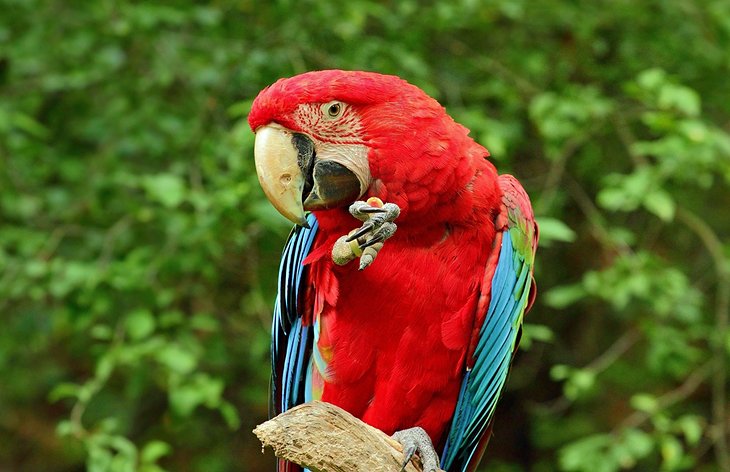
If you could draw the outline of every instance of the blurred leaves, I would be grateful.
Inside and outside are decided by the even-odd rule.
[[[592,471],[608,472],[617,470],[634,468],[639,460],[649,455],[654,447],[655,441],[646,433],[637,429],[628,429],[617,435],[599,434],[587,437],[571,444],[560,451],[560,465],[562,470],[587,472]]]
[[[518,176],[532,197],[542,232],[537,264],[538,298],[526,321],[522,345],[483,468],[509,471],[730,470],[727,441],[727,389],[730,222],[724,215],[730,203],[730,61],[730,10],[726,1],[581,3],[553,0],[444,1],[256,2],[77,2],[0,0],[0,308],[4,325],[0,333],[0,467],[11,470],[188,471],[268,470],[273,464],[247,431],[267,414],[269,320],[280,250],[290,225],[263,199],[252,165],[253,136],[244,120],[256,92],[280,77],[320,68],[366,69],[398,74],[432,94],[490,150],[498,170]]]
[[[565,242],[569,243],[575,241],[576,235],[574,231],[563,222],[555,218],[541,217],[537,217],[539,228],[540,246],[549,246],[554,241]]]

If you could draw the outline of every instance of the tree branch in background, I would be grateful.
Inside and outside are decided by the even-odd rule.
[[[657,410],[663,410],[668,408],[687,399],[699,389],[712,373],[713,369],[713,361],[710,361],[698,368],[678,387],[662,395],[657,398]],[[642,411],[637,411],[627,417],[614,429],[614,433],[624,429],[636,428],[652,417],[649,413]]]
[[[727,382],[725,337],[730,325],[730,266],[724,254],[724,246],[721,239],[706,222],[687,209],[679,207],[676,215],[678,220],[684,224],[700,238],[714,262],[718,284],[716,293],[715,316],[715,331],[718,338],[713,340],[713,356],[715,367],[712,382],[712,405],[715,454],[720,469],[724,472],[730,471],[730,451],[728,445],[727,408],[726,403],[727,399],[726,380]]]
[[[327,403],[314,401],[297,406],[258,426],[253,431],[263,445],[272,447],[277,457],[296,463],[317,472],[391,472],[400,470],[403,459],[402,446],[383,432],[366,424],[340,408]],[[422,472],[420,461],[415,457],[404,469],[408,472]]]

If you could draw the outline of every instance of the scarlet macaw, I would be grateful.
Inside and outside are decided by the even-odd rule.
[[[533,265],[538,233],[528,196],[514,176],[498,175],[487,150],[469,137],[467,129],[454,121],[440,104],[418,88],[397,77],[365,72],[331,70],[306,73],[276,82],[258,94],[247,120],[256,134],[255,157],[260,182],[269,199],[282,215],[297,223],[284,249],[279,276],[279,291],[274,313],[272,348],[272,413],[277,414],[313,398],[333,403],[401,441],[410,455],[417,449],[428,471],[439,466],[435,451],[440,451],[440,466],[447,471],[475,470],[491,433],[493,416],[519,341],[523,316],[534,299]],[[347,244],[358,256],[362,247],[375,246],[376,261],[337,265],[331,253],[336,244]],[[352,241],[336,242],[361,224],[353,216],[365,222]],[[299,470],[296,466],[280,461],[280,470]],[[387,213],[377,199],[396,211]]]

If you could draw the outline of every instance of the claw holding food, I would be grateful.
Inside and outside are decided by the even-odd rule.
[[[393,236],[398,227],[393,222],[400,214],[400,208],[394,203],[383,203],[378,197],[373,197],[365,201],[356,201],[350,207],[348,212],[364,223],[361,227],[338,239],[332,248],[332,259],[338,265],[344,265],[359,257],[360,259],[359,270],[363,270],[373,262],[387,239]]]

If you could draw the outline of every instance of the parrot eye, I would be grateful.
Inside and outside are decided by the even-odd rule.
[[[331,119],[335,119],[341,116],[344,110],[343,103],[336,101],[335,101],[324,104],[322,107],[324,113],[327,118]]]

